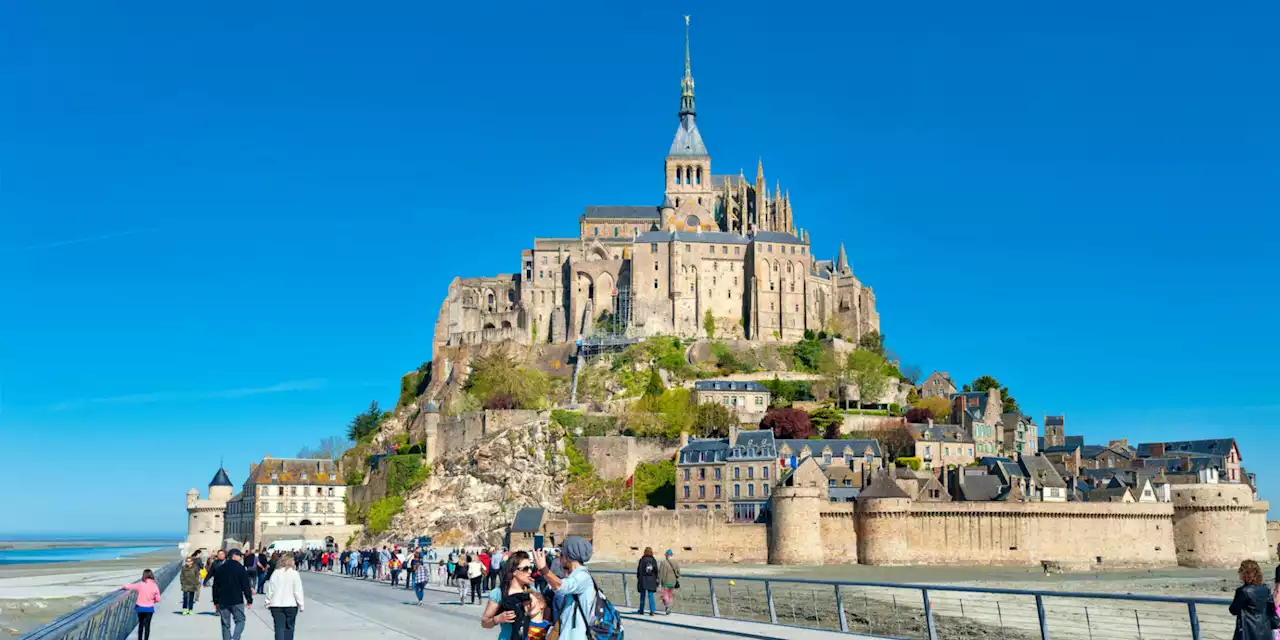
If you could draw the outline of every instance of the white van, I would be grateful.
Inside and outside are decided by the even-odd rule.
[[[300,540],[279,540],[270,544],[267,548],[267,553],[270,554],[277,551],[282,552],[298,552],[308,547],[308,541]]]

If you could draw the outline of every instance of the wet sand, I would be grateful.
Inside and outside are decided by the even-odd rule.
[[[0,635],[18,636],[84,605],[124,584],[138,580],[143,569],[156,569],[178,558],[179,554],[176,548],[159,550],[124,559],[49,563],[0,565]]]

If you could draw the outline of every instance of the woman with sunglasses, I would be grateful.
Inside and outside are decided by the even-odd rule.
[[[500,612],[503,600],[510,596],[518,596],[529,592],[534,581],[534,570],[533,563],[527,552],[518,551],[511,554],[500,570],[499,583],[488,595],[488,601],[481,618],[481,628],[489,629],[501,625],[499,640],[522,640],[518,638],[513,638],[513,624],[516,620],[517,612],[509,608]]]

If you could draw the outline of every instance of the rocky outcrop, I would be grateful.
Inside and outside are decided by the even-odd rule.
[[[544,413],[536,420],[486,435],[484,439],[464,449],[446,453],[432,469],[429,479],[407,497],[403,513],[393,518],[390,530],[380,537],[384,539],[404,539],[421,535],[432,535],[439,545],[500,545],[516,511],[523,507],[540,506],[551,512],[563,512],[563,487],[568,481],[568,460],[564,452],[564,430],[550,423]]]

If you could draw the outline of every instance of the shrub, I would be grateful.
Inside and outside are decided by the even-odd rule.
[[[483,404],[483,408],[487,410],[512,410],[517,408],[517,402],[511,395],[505,392],[500,391],[494,393],[488,397]]]
[[[928,409],[935,421],[942,422],[947,420],[950,415],[951,409],[951,403],[945,398],[934,396],[935,397],[926,398],[919,400],[914,406],[917,408]]]
[[[822,345],[810,331],[806,331],[806,339],[802,340],[796,344],[793,353],[794,357],[792,368],[798,371],[813,373],[817,371],[822,352]]]
[[[760,426],[764,429],[769,429],[773,431],[776,438],[785,439],[803,439],[815,435],[807,412],[795,408],[788,407],[770,409],[762,420]]]
[[[775,377],[774,379],[760,382],[769,389],[775,401],[782,400],[788,405],[792,402],[813,400],[812,385],[809,381],[783,381]]]
[[[389,496],[371,504],[367,515],[366,530],[370,533],[376,534],[384,532],[389,528],[391,519],[402,511],[405,499],[401,496]]]
[[[814,411],[809,414],[811,425],[815,431],[820,431],[825,439],[836,439],[840,437],[840,428],[843,423],[843,415],[839,412],[833,409],[827,408],[823,408]]]
[[[912,407],[906,411],[906,420],[910,423],[923,424],[934,418],[932,410],[927,407]]]
[[[418,369],[402,376],[401,381],[400,395],[397,402],[396,408],[410,405],[425,391],[430,382],[431,362],[425,362]]]
[[[922,460],[917,457],[900,457],[895,460],[895,464],[908,467],[915,471],[920,471],[922,464]]]
[[[674,460],[666,460],[655,463],[640,463],[636,467],[633,479],[637,497],[637,502],[657,507],[675,508],[675,496],[676,466]]]
[[[738,417],[732,410],[717,402],[697,404],[694,414],[693,425],[695,434],[704,437],[727,437],[730,428],[738,424]]]
[[[355,486],[359,485],[363,482],[364,476],[363,470],[358,468],[347,470],[344,480],[347,486]]]
[[[387,465],[387,478],[386,485],[387,495],[404,495],[423,482],[429,477],[430,466],[421,464],[421,456],[413,455],[397,455],[384,458],[382,463]]]
[[[514,359],[503,350],[499,350],[477,358],[472,363],[472,372],[466,383],[466,390],[480,400],[482,407],[493,395],[501,393],[508,395],[515,401],[515,408],[528,409],[536,409],[545,402],[551,387],[549,377],[541,372],[520,367]]]

